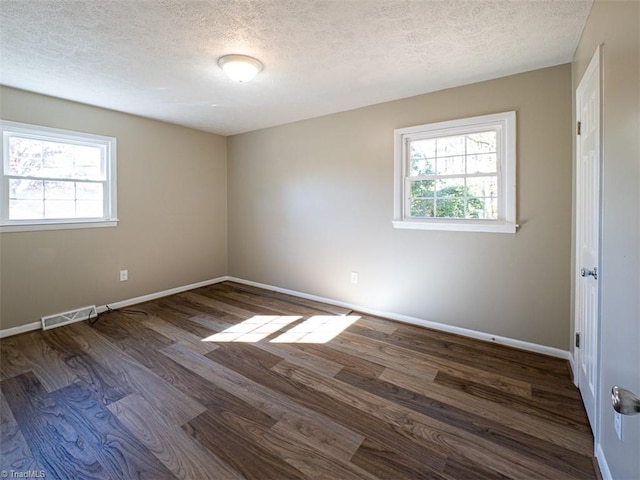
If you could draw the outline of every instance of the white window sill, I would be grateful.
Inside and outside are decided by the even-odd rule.
[[[474,220],[459,221],[442,219],[426,220],[410,219],[412,220],[394,220],[393,223],[394,228],[403,229],[429,230],[450,231],[476,232],[493,233],[507,233],[516,234],[517,224],[507,222]]]
[[[118,225],[118,219],[113,220],[89,222],[71,222],[39,223],[25,223],[0,226],[0,233],[7,233],[33,231],[58,230],[69,229],[99,228],[104,227],[114,227]]]

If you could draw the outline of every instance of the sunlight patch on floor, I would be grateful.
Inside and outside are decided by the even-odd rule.
[[[238,324],[231,326],[223,331],[203,339],[203,341],[212,342],[241,342],[250,343],[257,342],[278,331],[285,327],[289,324],[301,318],[301,316],[256,315]]]
[[[359,316],[347,316],[320,315],[311,317],[300,324],[295,326],[271,341],[273,343],[326,343],[334,338],[360,318]]]
[[[308,318],[301,323],[284,332],[274,339],[270,340],[271,343],[312,343],[321,344],[330,341],[351,325],[361,318],[355,315],[317,315]],[[282,330],[290,324],[302,318],[301,316],[256,315],[238,324],[231,326],[223,331],[207,337],[202,340],[208,342],[234,342],[253,343],[258,342],[273,334]]]

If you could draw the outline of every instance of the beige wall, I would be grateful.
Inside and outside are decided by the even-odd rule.
[[[37,321],[40,317],[91,304],[102,305],[218,277],[227,273],[226,188],[226,138],[160,122],[2,87],[0,117],[9,120],[87,132],[116,137],[118,150],[118,210],[120,222],[118,227],[0,234],[1,290],[1,328],[5,329]],[[129,269],[129,282],[119,282],[119,269]]]
[[[602,213],[601,312],[601,374],[600,397],[602,408],[600,426],[600,443],[613,479],[640,479],[640,416],[623,417],[623,441],[618,441],[613,428],[613,412],[610,395],[611,387],[616,384],[640,393],[640,211],[640,1],[608,1],[596,0],[588,20],[572,64],[572,82],[575,90],[591,58],[599,45],[603,44],[603,171]]]
[[[229,273],[233,276],[419,318],[568,350],[570,290],[571,218],[571,86],[570,65],[555,67],[230,137],[228,141],[229,235]],[[518,221],[522,227],[516,235],[500,234],[393,230],[393,129],[402,127],[511,110],[518,111]],[[349,284],[352,270],[360,273],[360,284]]]

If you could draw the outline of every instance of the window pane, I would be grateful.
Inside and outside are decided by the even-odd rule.
[[[421,159],[410,159],[410,176],[420,176],[433,175],[435,172],[435,159],[419,158]]]
[[[74,178],[80,179],[103,180],[105,179],[105,173],[102,160],[102,149],[97,147],[81,146],[74,146]]]
[[[9,172],[13,175],[47,178],[73,178],[97,180],[105,180],[105,175],[103,156],[103,149],[96,146],[73,145],[68,143],[47,141],[13,136],[9,140]]]
[[[412,199],[410,203],[410,217],[434,217],[434,203],[433,199]]]
[[[50,142],[46,141],[42,141],[42,159],[43,157],[42,167],[37,176],[43,177],[64,178],[73,178],[73,146],[68,144]]]
[[[465,173],[465,156],[454,156],[452,157],[443,157],[437,159],[437,175],[460,175]]]
[[[411,197],[433,197],[435,191],[434,189],[435,181],[431,180],[424,180],[420,181],[411,181]]]
[[[10,179],[9,182],[10,198],[19,200],[36,199],[42,200],[44,196],[43,182],[36,180],[30,180]]]
[[[44,214],[44,218],[76,218],[75,207],[75,200],[46,200],[45,203]]]
[[[103,205],[102,201],[78,200],[76,203],[76,216],[80,218],[99,218],[103,217]]]
[[[9,172],[11,175],[30,176],[36,176],[37,172],[42,168],[42,142],[35,140],[17,137],[9,137]]]
[[[450,137],[444,137],[436,139],[436,152],[438,157],[446,156],[459,155],[465,155],[465,136],[452,136]]]
[[[9,205],[9,219],[16,220],[37,219],[42,218],[43,212],[43,200],[10,200]]]
[[[463,197],[458,198],[440,198],[436,199],[436,217],[445,218],[465,218],[465,202]]]
[[[436,193],[437,197],[464,197],[464,178],[448,178],[446,179],[438,179],[436,185],[437,190]]]
[[[103,184],[93,183],[76,182],[76,198],[81,199],[98,201],[102,202],[103,196]]]
[[[467,178],[467,186],[469,194],[476,197],[493,197],[497,196],[497,176],[488,176],[486,177],[477,177]]]
[[[497,198],[493,197],[480,198],[476,197],[470,197],[468,203],[467,208],[468,218],[476,218],[481,219],[494,220],[498,218],[498,202]]]
[[[75,199],[75,182],[51,181],[45,181],[45,199],[49,200],[60,199]]]
[[[467,198],[467,209],[466,218],[483,219],[489,218],[486,215],[485,208],[486,200],[488,199],[471,196]]]
[[[483,132],[466,135],[466,150],[467,154],[488,153],[495,153],[496,149],[497,135],[495,131],[490,131],[486,132]]]
[[[410,142],[410,159],[429,158],[434,158],[436,149],[436,143],[435,139],[427,139],[425,140],[418,140]]]
[[[467,174],[486,173],[497,173],[497,154],[482,154],[480,155],[469,155],[467,158]]]

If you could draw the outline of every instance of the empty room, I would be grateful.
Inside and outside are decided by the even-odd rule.
[[[440,479],[569,479],[640,480],[640,1],[627,0],[1,0],[0,5],[0,124],[3,139],[0,177],[0,476],[4,478],[89,479]]]

